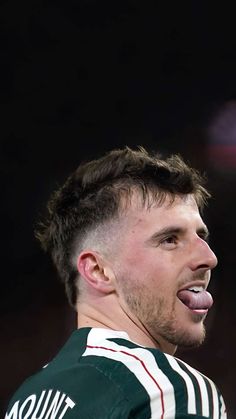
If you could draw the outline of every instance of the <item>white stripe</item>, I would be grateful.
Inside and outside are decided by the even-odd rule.
[[[184,362],[185,361],[180,360],[180,362],[184,364],[187,369],[194,375],[198,382],[202,400],[202,416],[204,416],[208,417],[209,415],[209,400],[207,388],[205,381],[202,375],[196,370]]]
[[[222,398],[222,394],[220,397],[221,405],[220,415],[220,419],[227,419],[226,409],[223,397]]]
[[[161,393],[158,388],[157,385],[151,377],[152,375],[163,392],[164,410],[164,414],[163,418],[173,418],[175,415],[175,399],[173,386],[167,377],[158,366],[153,355],[146,348],[134,348],[130,349],[125,346],[121,346],[114,342],[106,340],[106,338],[113,337],[125,337],[117,335],[117,332],[108,335],[106,330],[102,333],[101,329],[99,329],[99,337],[97,329],[92,329],[88,335],[87,344],[93,346],[103,346],[114,350],[118,352],[113,352],[105,349],[97,348],[87,348],[83,355],[84,356],[92,355],[105,357],[123,363],[136,377],[148,393],[150,400],[151,418],[156,419],[160,419],[160,412],[162,412]],[[145,365],[151,376],[147,372],[143,366],[142,368],[140,361],[131,356],[133,355],[140,359]],[[119,351],[124,351],[130,355],[125,354]],[[103,338],[101,340],[101,333],[103,334]]]
[[[187,391],[188,399],[188,414],[196,414],[196,400],[194,387],[191,379],[186,372],[182,370],[175,358],[170,355],[166,354],[166,356],[173,370],[174,370],[180,375],[181,375],[185,382]]]

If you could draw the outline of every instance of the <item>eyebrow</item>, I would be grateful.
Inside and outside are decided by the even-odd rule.
[[[157,232],[154,233],[151,237],[147,239],[146,243],[149,244],[155,243],[159,240],[166,236],[171,235],[173,235],[184,234],[186,230],[184,228],[176,226],[168,226],[170,227],[165,227]],[[198,235],[204,238],[204,240],[207,240],[209,237],[209,231],[206,226],[203,226],[199,228],[196,231]]]

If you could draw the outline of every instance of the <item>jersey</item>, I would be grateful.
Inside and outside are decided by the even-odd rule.
[[[148,348],[139,345],[130,340],[128,333],[99,328],[82,328],[75,331],[55,358],[39,372],[26,380],[13,397],[8,408],[5,419],[148,419],[172,419],[197,418],[226,419],[226,414],[224,401],[215,384],[209,379],[182,361],[157,349]]]

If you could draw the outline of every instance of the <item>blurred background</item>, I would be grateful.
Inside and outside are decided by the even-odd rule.
[[[33,232],[35,224],[45,210],[46,203],[52,191],[83,161],[96,157],[113,148],[142,145],[149,150],[156,150],[163,154],[180,153],[191,165],[207,174],[209,188],[213,197],[204,215],[211,232],[211,245],[219,258],[219,264],[213,274],[210,289],[216,301],[207,318],[207,339],[201,348],[189,351],[179,351],[178,355],[213,379],[221,390],[228,406],[229,418],[236,418],[235,382],[236,364],[236,303],[236,288],[234,274],[236,224],[235,220],[236,186],[236,57],[235,16],[228,4],[198,1],[176,2],[103,1],[87,0],[48,1],[38,0],[4,0],[0,11],[2,27],[0,80],[1,96],[0,177],[1,267],[0,318],[1,416],[11,395],[25,378],[39,369],[53,357],[76,326],[75,315],[68,305],[63,290],[49,259],[40,249]]]

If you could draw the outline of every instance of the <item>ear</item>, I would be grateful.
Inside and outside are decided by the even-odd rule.
[[[77,267],[80,274],[89,285],[95,289],[103,293],[107,294],[112,292],[115,288],[114,274],[103,257],[96,252],[92,250],[86,250],[81,253],[78,258],[77,263]]]

